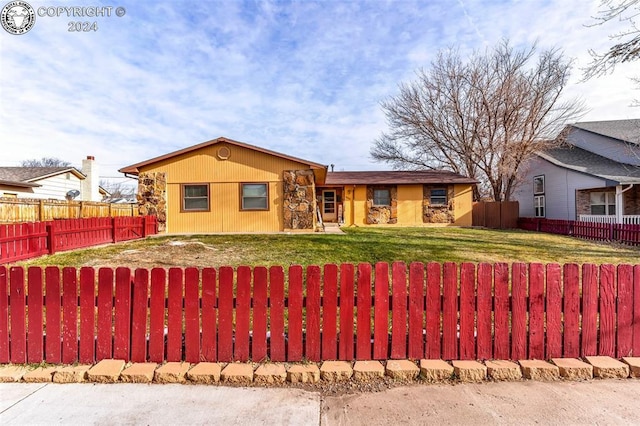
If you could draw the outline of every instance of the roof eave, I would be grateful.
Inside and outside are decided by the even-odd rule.
[[[321,164],[295,157],[286,155],[281,153],[252,145],[230,139],[224,137],[220,137],[215,139],[172,152],[141,162],[130,165],[119,169],[119,173],[138,175],[140,168],[152,164],[180,155],[184,154],[219,143],[226,143],[253,150],[307,165],[312,169],[327,169],[326,165]]]
[[[0,180],[0,185],[12,186],[17,187],[26,188],[41,187],[42,185],[40,184],[28,182],[9,181],[7,180]]]

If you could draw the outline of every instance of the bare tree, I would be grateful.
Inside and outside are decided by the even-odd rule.
[[[584,71],[584,78],[588,79],[595,76],[600,76],[607,73],[612,72],[617,64],[634,61],[640,58],[640,28],[636,20],[640,15],[640,0],[601,0],[599,9],[597,15],[592,18],[596,21],[590,26],[603,25],[611,21],[617,20],[622,21],[628,24],[628,29],[611,35],[610,38],[615,44],[605,53],[599,53],[593,50],[589,51],[593,59],[589,65]],[[637,83],[637,78],[633,80]]]
[[[135,188],[123,182],[114,182],[102,179],[100,181],[100,186],[106,190],[111,194],[110,197],[111,199],[126,198],[131,198],[135,196]]]
[[[457,51],[440,51],[428,70],[418,70],[416,81],[400,85],[400,94],[382,102],[390,130],[376,140],[371,150],[372,157],[376,160],[390,163],[395,169],[446,169],[477,179],[480,183],[476,189],[475,198],[486,198],[500,201],[509,200],[518,183],[522,164],[538,151],[543,151],[559,143],[554,137],[566,123],[575,119],[581,114],[582,106],[577,100],[561,101],[560,98],[567,81],[571,64],[555,49],[542,51],[535,60],[536,46],[523,50],[514,50],[506,40],[482,54],[477,52],[464,62]]]
[[[43,157],[40,159],[32,159],[24,160],[20,163],[22,167],[70,167],[72,163],[57,158],[51,157]]]

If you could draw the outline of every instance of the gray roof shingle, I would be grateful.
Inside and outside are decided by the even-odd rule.
[[[640,119],[627,119],[625,120],[593,121],[589,122],[576,123],[572,125],[573,127],[601,135],[627,142],[636,144],[640,144]]]
[[[552,149],[538,155],[542,158],[561,167],[595,176],[622,184],[640,184],[640,167],[617,162],[602,156],[598,155],[577,147],[572,146]]]

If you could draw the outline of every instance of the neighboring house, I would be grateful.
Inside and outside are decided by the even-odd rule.
[[[109,193],[98,185],[99,179],[95,163],[94,157],[88,156],[83,162],[82,171],[72,167],[0,167],[0,197],[13,198],[48,199],[54,199],[58,200],[73,199],[81,201],[101,201]]]
[[[578,123],[568,126],[559,137],[566,137],[565,146],[540,153],[528,162],[522,185],[515,194],[515,198],[519,203],[521,217],[539,217],[551,219],[575,220],[640,224],[640,119],[604,121]]]
[[[387,224],[401,226],[413,226],[430,224],[471,225],[472,186],[476,181],[448,172],[328,172],[324,165],[221,137],[207,142],[122,168],[119,172],[139,177],[138,197],[142,213],[156,214],[168,233],[196,232],[272,232],[290,230],[313,230],[322,222],[343,222],[348,225]]]

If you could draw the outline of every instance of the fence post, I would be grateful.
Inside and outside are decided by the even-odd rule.
[[[112,242],[115,243],[117,242],[117,238],[116,227],[117,225],[115,216],[111,218],[112,237]]]
[[[53,223],[54,222],[49,222],[46,226],[47,234],[48,248],[48,252],[50,255],[55,253],[56,252],[55,247],[55,229]]]
[[[614,223],[609,223],[609,241],[615,241],[614,234],[615,230],[614,225]]]
[[[142,217],[142,238],[146,238],[147,236],[148,217],[146,215]]]

